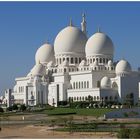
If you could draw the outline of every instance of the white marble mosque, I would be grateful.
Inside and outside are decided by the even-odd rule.
[[[35,55],[35,64],[34,66],[27,75],[23,77],[19,77],[15,79],[15,85],[13,89],[7,89],[4,94],[1,98],[2,102],[10,106],[14,103],[18,103],[27,105],[32,106],[39,104],[47,104],[58,107],[58,101],[72,101],[74,102],[87,100],[88,96],[91,95],[93,101],[115,101],[123,103],[129,93],[132,95],[134,104],[138,102],[139,97],[139,93],[140,71],[133,71],[129,62],[123,59],[116,62],[113,60],[114,54],[114,45],[110,37],[106,34],[98,29],[98,31],[89,37],[87,35],[85,15],[82,15],[81,29],[73,25],[71,20],[69,25],[60,31],[57,35],[53,44],[46,43],[39,47]]]

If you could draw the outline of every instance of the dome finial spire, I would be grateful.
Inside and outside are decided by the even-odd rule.
[[[86,26],[85,13],[83,13],[82,16],[81,29],[85,34],[87,34],[86,27]]]
[[[99,34],[101,31],[99,25],[97,31]]]
[[[73,26],[72,22],[72,18],[70,18],[70,21],[69,26]]]

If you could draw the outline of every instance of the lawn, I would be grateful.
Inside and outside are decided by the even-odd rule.
[[[107,108],[103,109],[84,109],[86,108],[82,109],[78,109],[66,108],[55,108],[51,110],[44,110],[46,111],[43,111],[49,115],[67,115],[72,114],[83,115],[99,117],[104,115],[105,113],[113,111],[115,109],[105,109]]]

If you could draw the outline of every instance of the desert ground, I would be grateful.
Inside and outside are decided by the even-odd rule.
[[[23,139],[29,138],[33,138],[31,139],[38,138],[38,139],[45,138],[76,138],[105,138],[103,139],[108,138],[113,139],[111,138],[116,138],[115,134],[114,134],[107,132],[72,132],[74,133],[66,132],[61,132],[50,130],[53,129],[47,126],[43,126],[29,125],[13,125],[9,126],[3,126],[1,131],[0,134],[0,138],[2,139],[7,138],[5,139],[13,138],[11,139],[20,138],[25,138]]]

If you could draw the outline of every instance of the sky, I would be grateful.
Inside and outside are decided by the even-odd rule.
[[[28,74],[35,63],[35,59],[34,59],[36,51],[41,45],[47,41],[52,44],[54,41],[57,34],[65,27],[69,25],[69,21],[71,17],[74,25],[80,28],[80,25],[82,18],[83,11],[86,15],[88,38],[96,32],[98,27],[100,27],[101,31],[106,33],[112,40],[114,44],[115,50],[114,60],[116,61],[123,58],[130,62],[131,66],[135,71],[140,65],[140,6],[140,2],[0,2],[0,66],[0,95],[3,95],[6,88],[13,88],[15,82],[15,78],[25,76]]]

